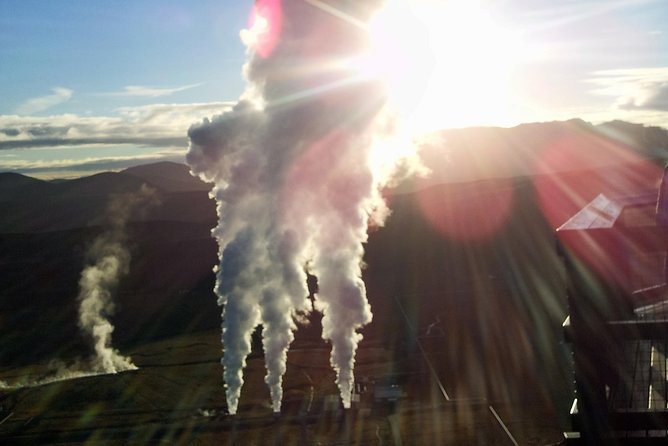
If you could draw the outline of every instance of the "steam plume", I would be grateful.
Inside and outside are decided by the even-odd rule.
[[[36,387],[55,382],[97,375],[101,372],[98,370],[94,371],[92,365],[95,361],[84,361],[77,359],[68,364],[68,363],[55,359],[50,361],[43,369],[38,372],[29,374],[22,374],[18,379],[14,379],[11,383],[0,380],[0,389],[8,389],[13,390],[28,387]]]
[[[155,201],[155,190],[142,185],[140,190],[135,193],[124,194],[113,197],[108,207],[106,218],[110,227],[94,241],[89,251],[90,264],[83,269],[79,284],[79,327],[90,339],[96,353],[90,364],[92,370],[101,373],[113,373],[136,368],[130,359],[121,355],[117,350],[111,347],[111,336],[114,328],[109,319],[114,310],[112,295],[113,290],[121,276],[127,273],[131,255],[126,247],[126,224],[133,210],[143,208]]]
[[[231,111],[191,126],[189,133],[191,143],[186,158],[193,174],[213,184],[211,195],[217,201],[218,225],[212,232],[219,245],[220,264],[216,267],[218,304],[223,307],[222,335],[224,376],[229,413],[237,412],[246,358],[251,350],[251,332],[261,323],[267,371],[265,381],[269,385],[274,412],[280,411],[287,352],[300,316],[312,310],[306,285],[306,270],[318,277],[319,291],[315,299],[315,309],[323,313],[323,338],[331,343],[331,358],[344,407],[350,407],[356,349],[362,336],[358,331],[373,318],[360,272],[369,222],[380,224],[388,213],[378,191],[391,174],[394,161],[380,153],[382,140],[392,133],[393,121],[384,110],[385,95],[379,83],[347,68],[344,62],[364,49],[367,37],[362,25],[372,10],[372,2],[339,2],[340,4],[298,0],[257,1],[255,25],[241,34],[248,47],[249,60],[243,70],[249,82],[247,90]]]

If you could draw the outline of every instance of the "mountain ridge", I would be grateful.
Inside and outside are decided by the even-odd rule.
[[[510,128],[485,127],[450,130],[435,133],[421,142],[420,157],[433,174],[425,178],[410,178],[385,192],[388,196],[417,191],[437,185],[467,184],[478,181],[494,181],[533,177],[543,191],[559,190],[559,182],[576,190],[577,200],[567,199],[581,206],[599,187],[616,193],[654,188],[660,177],[660,166],[668,156],[668,130],[615,120],[595,127],[581,120],[546,123],[529,123]],[[13,232],[50,231],[98,224],[111,195],[134,192],[144,184],[156,189],[164,202],[142,220],[215,222],[214,204],[208,197],[211,186],[190,174],[188,165],[167,161],[130,167],[119,172],[105,172],[70,180],[50,182],[15,173],[0,173],[0,204],[5,211],[0,217],[0,233]],[[624,177],[617,188],[606,177]],[[574,205],[565,207],[571,212]]]

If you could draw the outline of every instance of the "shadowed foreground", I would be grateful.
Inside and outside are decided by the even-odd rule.
[[[140,370],[110,375],[102,375],[3,392],[0,437],[5,444],[192,444],[284,445],[347,444],[391,445],[402,444],[513,444],[492,411],[496,413],[519,444],[545,445],[559,442],[561,434],[551,410],[537,402],[489,401],[479,398],[456,399],[456,391],[447,402],[430,374],[419,368],[400,375],[393,372],[392,353],[385,347],[363,342],[359,353],[358,376],[381,383],[389,377],[398,384],[401,394],[396,402],[375,398],[370,388],[352,410],[345,411],[340,408],[333,373],[328,364],[329,349],[323,344],[300,339],[290,352],[283,411],[280,416],[272,415],[266,386],[263,382],[264,364],[259,354],[253,354],[245,373],[246,379],[238,414],[233,417],[227,415],[220,381],[219,344],[216,332],[211,332],[150,344],[130,352]],[[11,382],[12,375],[40,375],[40,365],[3,374],[3,378]]]

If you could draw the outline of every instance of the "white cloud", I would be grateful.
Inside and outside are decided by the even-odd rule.
[[[634,68],[605,70],[594,72],[588,82],[595,86],[592,92],[599,95],[610,97],[614,111],[622,118],[664,126],[668,125],[668,67],[652,67],[648,68]]]
[[[162,161],[184,162],[184,149],[164,149],[141,151],[134,155],[127,155],[123,156],[115,155],[107,156],[103,148],[89,146],[84,149],[91,153],[97,153],[99,156],[89,156],[78,158],[41,159],[37,160],[23,159],[4,159],[0,154],[0,172],[14,172],[26,174],[34,177],[47,179],[56,178],[77,177],[102,171],[117,171],[131,166]]]
[[[628,110],[640,109],[649,110],[655,110],[668,112],[668,77],[665,80],[649,82],[639,85],[637,94],[622,98],[619,104],[620,108]]]
[[[53,94],[38,97],[27,100],[16,109],[17,114],[30,114],[42,111],[70,100],[73,94],[73,90],[61,87],[52,88]]]
[[[618,107],[624,109],[646,109],[668,111],[668,67],[653,67],[651,68],[635,68],[606,70],[594,72],[589,82],[595,85],[594,93],[615,98]]]
[[[210,102],[208,103],[166,104],[153,104],[140,106],[126,107],[121,107],[115,110],[124,118],[132,122],[150,123],[153,124],[174,125],[176,123],[188,123],[188,125],[194,122],[213,115],[222,113],[229,110],[233,106],[234,102]]]
[[[147,153],[141,153],[131,156],[101,156],[97,157],[93,156],[82,158],[69,158],[48,160],[44,159],[38,160],[23,160],[25,159],[16,160],[0,161],[0,170],[29,170],[33,169],[40,170],[58,169],[68,167],[106,162],[110,163],[115,162],[134,161],[147,160],[151,161],[156,159],[169,158],[180,158],[183,162],[184,150],[166,150],[150,151]],[[89,149],[94,149],[94,147],[89,147]]]
[[[205,117],[221,113],[229,109],[231,104],[225,102],[178,104],[156,104],[134,107],[123,107],[116,110],[117,116],[84,116],[68,114],[40,117],[30,116],[0,115],[0,150],[18,148],[62,146],[67,145],[106,144],[130,144],[169,147],[187,147],[186,133],[189,126]]]
[[[125,86],[122,91],[114,92],[101,93],[98,95],[109,96],[136,97],[159,97],[168,96],[173,94],[179,92],[194,88],[201,85],[201,83],[191,84],[183,86],[170,88],[161,88],[142,86]]]

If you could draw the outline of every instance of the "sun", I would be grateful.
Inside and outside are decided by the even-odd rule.
[[[355,61],[358,70],[366,75],[384,81],[390,104],[414,132],[425,132],[446,127],[461,127],[475,125],[502,125],[513,122],[512,103],[512,74],[523,56],[521,41],[517,34],[496,24],[490,15],[472,0],[430,1],[388,0],[383,8],[372,17],[368,23],[369,43],[364,54]]]

